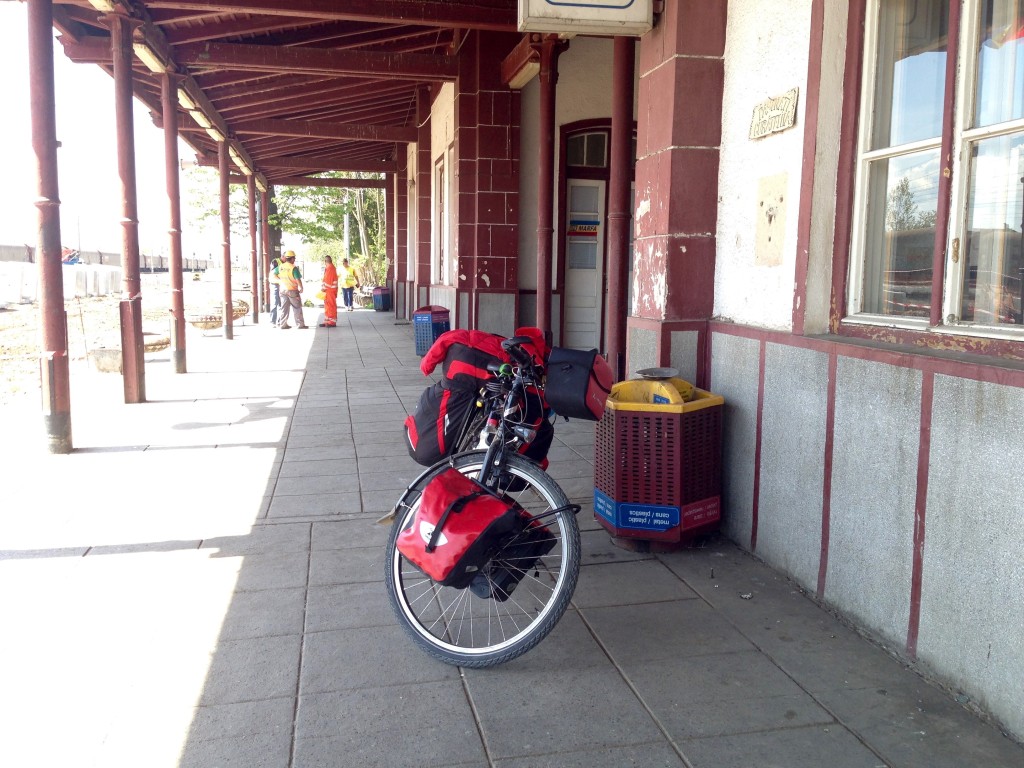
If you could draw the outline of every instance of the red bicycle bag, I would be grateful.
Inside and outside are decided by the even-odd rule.
[[[423,392],[415,411],[407,417],[404,423],[409,454],[419,464],[429,466],[454,452],[456,439],[470,409],[474,406],[476,395],[472,391],[447,389],[440,383],[434,383]]]
[[[608,363],[595,349],[586,351],[557,347],[553,347],[548,359],[545,395],[550,406],[557,414],[565,417],[597,421],[601,419],[605,409],[605,404],[614,382],[614,375]]]
[[[513,502],[497,496],[476,481],[451,468],[446,470],[430,481],[422,493],[419,506],[410,524],[398,534],[396,545],[400,553],[430,578],[441,585],[462,588],[468,586],[480,570],[509,538],[522,530],[521,508]]]

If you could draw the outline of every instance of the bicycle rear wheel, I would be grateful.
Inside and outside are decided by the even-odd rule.
[[[579,530],[573,508],[559,485],[535,464],[518,456],[508,456],[499,491],[505,492],[532,515],[546,529],[538,546],[547,552],[536,558],[535,539],[524,547],[522,539],[509,541],[483,568],[477,581],[467,589],[440,586],[404,558],[396,547],[397,535],[413,521],[423,489],[433,478],[450,467],[475,478],[479,473],[486,452],[475,451],[457,455],[426,470],[398,501],[396,518],[387,544],[385,581],[391,604],[400,623],[423,650],[446,663],[470,667],[491,667],[521,656],[542,640],[554,627],[567,608],[577,583],[580,561]],[[500,585],[508,585],[509,573],[515,573],[507,594]],[[510,492],[504,490],[513,483],[520,489]]]

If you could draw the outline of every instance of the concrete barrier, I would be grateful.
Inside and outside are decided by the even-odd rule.
[[[121,267],[79,264],[62,267],[64,298],[110,295],[120,291],[122,275]],[[38,301],[38,265],[24,262],[0,262],[0,305],[32,303]]]

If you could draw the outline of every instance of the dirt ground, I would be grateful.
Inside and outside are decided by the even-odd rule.
[[[0,311],[0,405],[38,405],[40,394],[39,364],[40,344],[40,315],[38,303],[11,306]],[[72,364],[87,360],[88,349],[103,345],[119,345],[119,294],[106,296],[67,299],[65,303],[69,351]],[[168,274],[142,274],[142,292],[143,330],[167,335],[170,328],[170,282]],[[184,275],[185,314],[208,311],[222,302],[223,290],[220,271],[202,274],[196,281],[191,274]],[[233,298],[251,302],[249,283],[240,273],[232,277]]]

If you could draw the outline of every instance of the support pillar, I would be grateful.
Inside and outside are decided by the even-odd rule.
[[[223,328],[225,340],[233,340],[233,316],[231,274],[231,248],[229,188],[229,177],[230,173],[228,145],[226,141],[217,142],[218,150],[220,212],[222,235],[223,290]]]
[[[409,292],[411,288],[407,278],[408,272],[409,234],[409,211],[408,204],[409,180],[407,164],[403,164],[395,175],[395,264],[394,268],[395,278],[395,296],[393,297],[396,310],[396,316],[400,319],[411,319]],[[405,145],[402,145],[402,154],[406,156]]]
[[[694,0],[666,3],[656,27],[640,39],[639,125],[636,176],[636,222],[633,281],[633,313],[628,319],[630,344],[627,364],[631,370],[647,367],[674,367],[699,386],[706,386],[708,322],[713,312],[718,200],[718,184],[724,84],[724,59],[728,3],[700,4],[700,13]],[[667,99],[665,93],[677,94],[677,98]]]
[[[68,348],[64,305],[61,242],[54,81],[52,0],[29,0],[27,7],[32,146],[37,170],[37,233],[36,260],[39,269],[41,333],[40,372],[43,423],[49,452],[56,454],[71,453],[72,441]]]
[[[114,82],[118,164],[122,204],[122,248],[123,288],[120,309],[123,381],[125,402],[129,404],[146,402],[142,323],[141,289],[133,112],[132,32],[138,22],[114,12],[106,17],[110,25]]]
[[[417,127],[418,131],[416,149],[416,184],[415,209],[417,220],[415,249],[414,264],[414,307],[430,304],[432,206],[431,185],[433,169],[431,155],[431,93],[429,87],[420,87],[417,92]]]
[[[545,35],[537,47],[540,54],[539,84],[540,88],[539,123],[537,257],[537,325],[550,341],[552,337],[552,319],[551,315],[552,295],[553,236],[555,126],[556,89],[558,77],[557,60],[568,45],[555,35]]]
[[[260,195],[260,202],[261,266],[261,280],[262,310],[270,313],[270,285],[269,281],[270,261],[269,213],[268,209],[269,205],[268,194],[265,190]]]
[[[256,191],[255,176],[251,174],[247,176],[248,219],[250,236],[251,286],[251,305],[253,324],[259,324],[259,270],[257,256]]]
[[[385,200],[385,253],[387,267],[384,280],[384,285],[389,287],[392,292],[392,299],[393,309],[397,315],[397,310],[395,298],[394,275],[396,243],[395,200],[394,190],[396,174],[387,174],[387,185],[384,190]]]
[[[180,374],[187,373],[183,286],[180,189],[179,170],[177,104],[177,86],[180,76],[166,73],[161,76],[161,97],[164,134],[166,187],[169,215],[169,271],[171,294],[171,358],[173,371]]]
[[[606,302],[606,348],[609,361],[617,381],[625,379],[626,335],[626,318],[631,310],[628,304],[629,226],[632,213],[630,188],[632,180],[632,156],[634,73],[634,38],[617,36],[614,40],[612,87],[612,120],[611,129],[608,229],[608,294]]]

